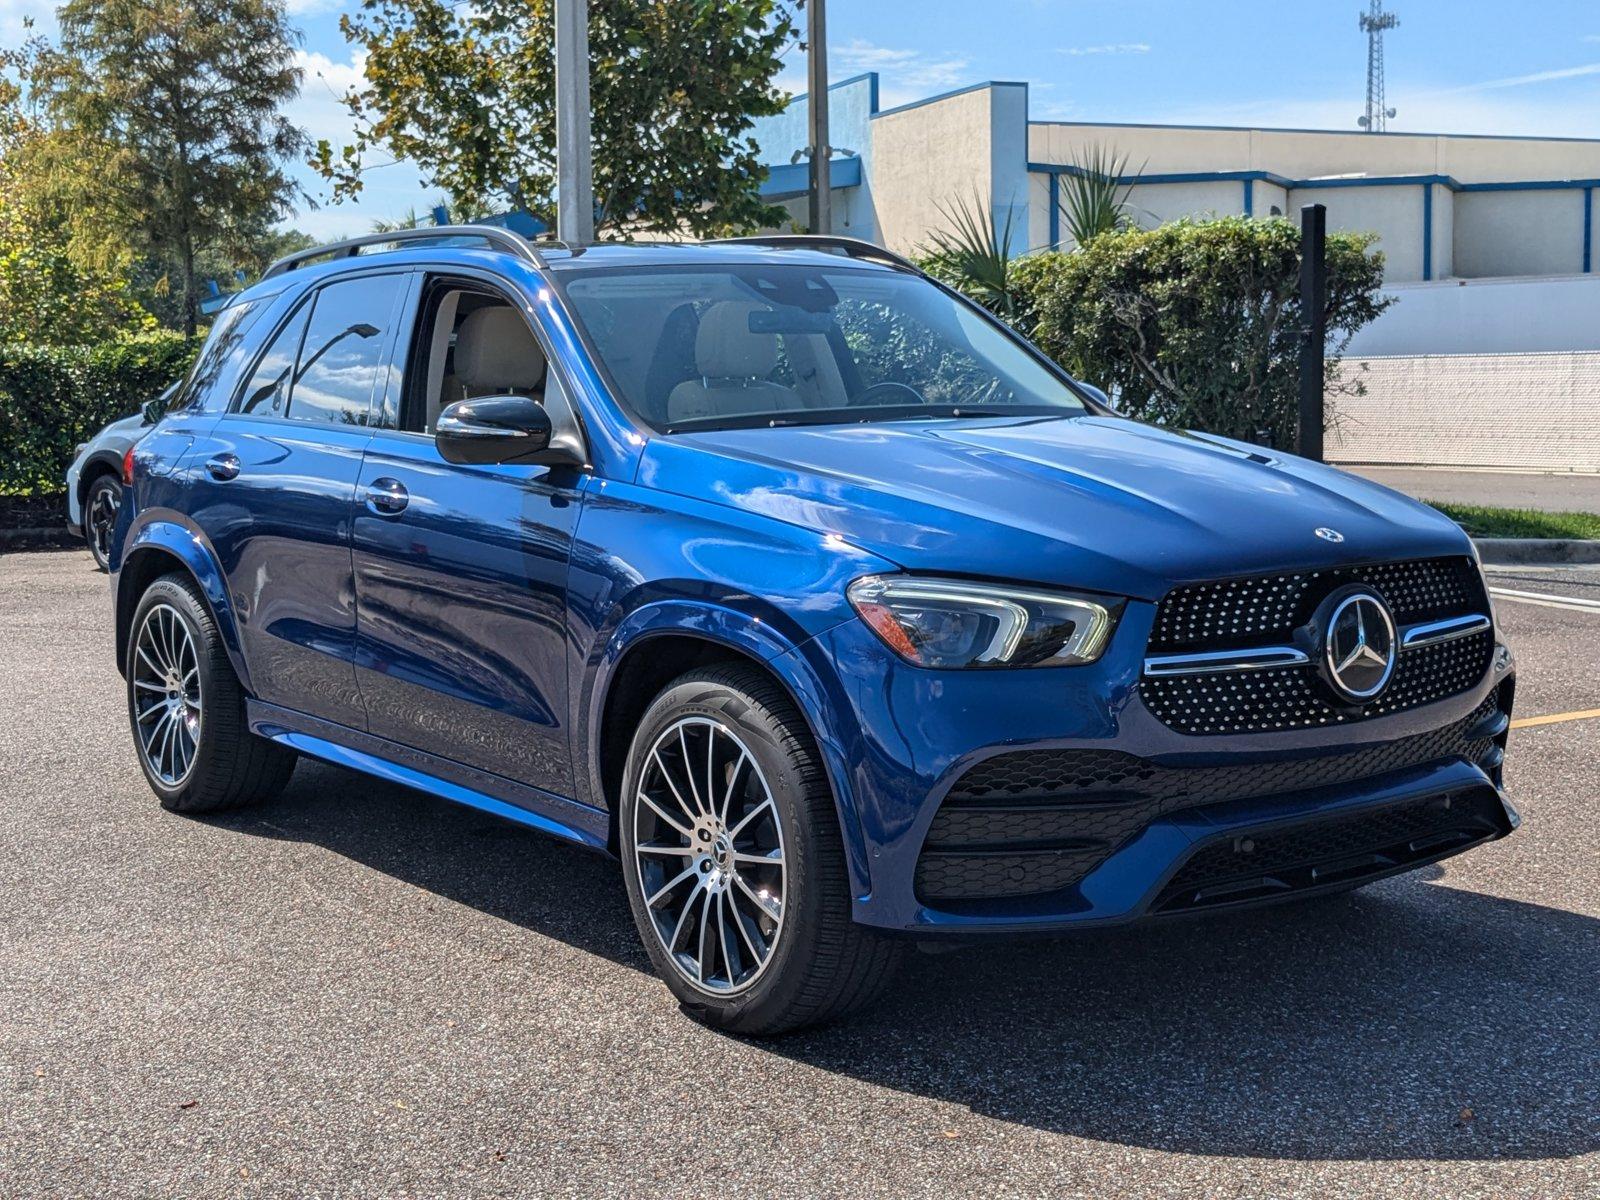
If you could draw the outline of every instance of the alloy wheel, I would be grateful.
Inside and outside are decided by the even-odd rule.
[[[111,539],[120,509],[121,499],[119,488],[102,486],[95,489],[91,498],[87,519],[92,553],[99,563],[104,564],[109,561]]]
[[[184,618],[171,606],[160,602],[148,610],[136,635],[133,674],[135,724],[140,752],[148,771],[167,787],[178,788],[193,770],[202,729],[203,711],[198,656],[195,641]]]
[[[745,743],[726,725],[705,717],[687,717],[672,724],[655,740],[640,771],[634,819],[635,857],[644,902],[657,936],[678,973],[695,988],[721,997],[750,988],[771,962],[783,929],[785,898],[784,837],[777,807],[766,779]]]

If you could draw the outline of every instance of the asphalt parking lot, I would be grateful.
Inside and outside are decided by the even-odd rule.
[[[613,864],[467,810],[334,768],[304,762],[280,802],[221,820],[190,820],[162,812],[137,771],[111,655],[109,599],[85,552],[57,551],[0,556],[0,880],[1,1193],[9,1196],[702,1194],[1595,1197],[1600,1185],[1600,717],[1529,726],[1512,733],[1507,782],[1526,820],[1515,837],[1340,900],[1234,917],[914,959],[888,1002],[850,1023],[760,1045],[713,1033],[685,1019],[647,969]],[[1519,718],[1600,709],[1600,613],[1502,598],[1499,617],[1520,658]],[[1539,596],[1600,598],[1600,572],[1515,569],[1495,585]]]

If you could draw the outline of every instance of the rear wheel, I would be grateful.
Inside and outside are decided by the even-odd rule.
[[[291,775],[297,755],[248,731],[243,694],[213,618],[189,578],[173,573],[153,582],[140,599],[130,630],[125,668],[130,722],[141,767],[164,807],[187,814],[218,811],[267,799],[282,789]]]
[[[903,946],[851,921],[849,888],[834,801],[805,723],[780,687],[755,668],[723,667],[690,673],[663,690],[646,712],[632,742],[619,813],[623,863],[632,910],[653,964],[686,1009],[707,1022],[742,1034],[775,1034],[838,1017],[873,1000],[891,980]]]
[[[85,494],[83,521],[85,539],[97,567],[102,570],[108,570],[111,538],[120,510],[122,498],[122,484],[113,474],[105,473],[96,477]]]

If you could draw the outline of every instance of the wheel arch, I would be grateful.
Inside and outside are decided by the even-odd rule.
[[[632,736],[646,708],[668,683],[689,671],[716,664],[737,663],[758,670],[779,686],[806,724],[821,757],[839,821],[853,895],[860,896],[870,890],[865,842],[856,812],[846,757],[839,747],[847,740],[836,726],[838,706],[826,702],[827,689],[808,659],[777,638],[770,626],[738,612],[673,603],[635,614],[618,628],[600,662],[591,688],[586,739],[590,795],[608,811],[608,848],[618,851],[618,818],[621,784]]]
[[[125,671],[127,648],[133,615],[145,590],[157,577],[180,571],[195,584],[222,637],[228,656],[242,685],[249,691],[248,675],[240,649],[237,628],[223,573],[205,543],[193,532],[165,521],[142,524],[123,552],[116,576],[115,607],[116,652],[118,671]]]
[[[89,457],[80,469],[77,484],[78,503],[81,507],[87,500],[88,492],[93,483],[102,476],[111,475],[120,481],[121,471],[121,459],[107,452],[97,452]]]

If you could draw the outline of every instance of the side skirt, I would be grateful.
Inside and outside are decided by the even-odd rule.
[[[383,738],[251,699],[246,706],[250,731],[309,756],[358,771],[488,813],[605,854],[609,830],[607,813],[576,801],[395,743]]]

